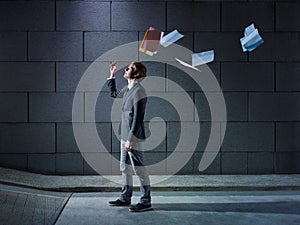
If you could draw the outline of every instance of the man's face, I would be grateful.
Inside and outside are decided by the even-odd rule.
[[[130,79],[131,78],[131,74],[133,70],[133,66],[132,68],[133,65],[131,64],[126,68],[124,69],[124,73],[123,77],[126,79]]]

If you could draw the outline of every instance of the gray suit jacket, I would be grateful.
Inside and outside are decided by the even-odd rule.
[[[129,91],[128,87],[124,87],[123,89],[119,90],[116,88],[116,84],[115,79],[109,79],[107,82],[108,86],[110,89],[111,97],[116,98],[123,98],[122,109],[121,132],[121,138],[125,141],[136,142],[143,141],[145,138],[144,117],[147,100],[146,92],[143,86],[139,83],[134,83],[133,87]]]

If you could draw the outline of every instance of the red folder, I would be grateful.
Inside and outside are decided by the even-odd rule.
[[[144,52],[144,53],[149,55],[152,56],[157,53],[157,48],[159,47],[160,41],[164,33],[152,27],[149,27],[146,32],[143,39],[139,49],[139,51]]]

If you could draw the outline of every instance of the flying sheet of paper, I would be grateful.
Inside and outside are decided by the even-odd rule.
[[[258,31],[259,30],[254,27],[254,24],[249,25],[251,26],[246,27],[244,33],[244,37],[241,38],[240,41],[243,51],[243,52],[248,51],[252,51],[255,49],[264,42],[264,41],[259,34]]]
[[[175,28],[175,30],[166,35],[161,38],[160,43],[163,47],[167,47],[178,40],[184,37],[184,35],[180,34]]]
[[[244,36],[247,36],[251,34],[255,29],[255,28],[254,24],[251,24],[251,25],[245,28],[244,32]]]
[[[193,69],[201,72],[202,71],[197,68],[183,61],[178,59],[179,58],[175,58],[175,60],[176,60],[181,64],[189,68],[192,68]]]
[[[210,50],[208,51],[197,53],[192,54],[192,66],[196,66],[205,64],[213,61],[214,59],[214,50]]]

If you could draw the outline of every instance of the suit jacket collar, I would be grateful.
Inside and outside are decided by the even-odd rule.
[[[126,92],[123,99],[122,109],[123,109],[126,102],[128,98],[140,84],[137,82],[135,82],[132,87],[133,88],[129,89],[127,88]]]

